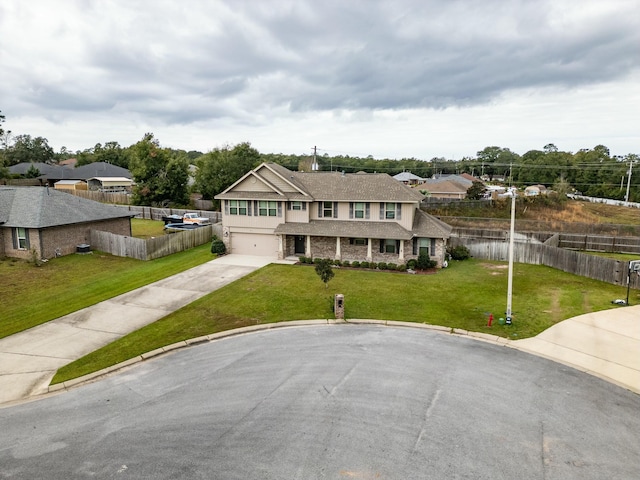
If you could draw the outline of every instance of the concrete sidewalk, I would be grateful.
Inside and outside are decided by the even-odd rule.
[[[0,404],[47,392],[48,386],[57,369],[125,335],[159,319],[209,293],[275,261],[267,257],[228,255],[157,282],[0,340]]]
[[[511,342],[509,346],[562,363],[604,379],[640,394],[640,305],[636,306],[622,307],[586,314],[563,321],[535,337]]]

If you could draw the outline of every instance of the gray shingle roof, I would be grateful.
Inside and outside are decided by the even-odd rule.
[[[293,176],[300,181],[315,200],[340,201],[398,202],[419,202],[425,197],[417,191],[408,187],[387,174],[371,174],[367,173],[345,174],[337,172],[314,172],[310,173],[292,172]]]
[[[402,172],[393,176],[394,179],[402,182],[416,180],[416,181],[420,181],[424,180],[423,178],[411,173],[412,172]]]
[[[103,162],[97,162],[74,168],[35,162],[35,163],[24,162],[9,167],[9,171],[13,174],[24,175],[32,165],[39,170],[40,176],[52,180],[70,179],[83,180],[93,177],[125,177],[131,179],[132,175],[129,170],[121,167]]]
[[[127,169],[104,162],[96,162],[71,169],[69,169],[72,172],[67,175],[68,172],[63,172],[68,176],[62,177],[68,179],[79,179],[86,180],[93,177],[124,177],[129,179],[133,179],[131,172]],[[52,175],[47,177],[53,179]]]
[[[118,207],[104,204],[47,188],[41,187],[0,187],[0,222],[4,222],[4,227],[41,228],[135,216],[126,210]]]
[[[69,178],[69,176],[64,177],[65,173],[68,174],[74,170],[69,167],[54,165],[38,162],[21,162],[8,168],[10,173],[16,175],[25,175],[31,167],[35,167],[39,172],[41,176],[46,176],[50,174],[64,178]]]
[[[439,238],[443,238],[445,239],[450,238],[453,228],[449,225],[435,217],[419,209],[417,209],[415,213],[413,226],[412,229],[416,237]]]
[[[259,176],[259,170],[265,166],[279,175],[284,179],[310,195],[312,201],[355,201],[378,202],[420,202],[425,197],[414,189],[410,188],[386,174],[370,174],[366,173],[344,174],[337,172],[293,172],[282,166],[274,163],[266,163],[256,168],[254,172]],[[217,199],[239,198],[231,188],[215,197]],[[296,195],[290,199],[296,199],[300,197]]]
[[[321,236],[326,237],[363,238],[393,239],[404,240],[410,240],[413,236],[412,232],[405,229],[395,222],[370,222],[327,220],[318,220],[307,223],[286,223],[278,225],[273,233],[277,234]]]

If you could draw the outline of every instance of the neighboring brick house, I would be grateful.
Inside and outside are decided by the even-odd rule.
[[[44,259],[74,253],[78,245],[90,243],[90,230],[97,230],[131,236],[131,213],[117,207],[81,198],[46,187],[0,187],[0,256],[28,259],[32,258],[34,250],[38,258]]]
[[[322,172],[295,172],[275,163],[263,163],[214,198],[222,201],[223,239],[230,253],[271,256],[280,258],[299,256],[393,263],[403,263],[425,250],[440,265],[444,262],[446,246],[452,227],[419,209],[423,195],[385,174]]]

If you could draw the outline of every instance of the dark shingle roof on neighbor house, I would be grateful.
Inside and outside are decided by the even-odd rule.
[[[35,229],[129,217],[135,215],[120,207],[104,204],[45,187],[0,187],[0,224],[4,227],[18,227]]]
[[[77,168],[33,162],[35,163],[24,162],[8,167],[11,174],[25,175],[32,166],[38,169],[41,178],[45,178],[51,180],[86,180],[93,177],[125,177],[131,179],[132,175],[128,169],[107,163],[103,162],[97,162],[77,167]]]

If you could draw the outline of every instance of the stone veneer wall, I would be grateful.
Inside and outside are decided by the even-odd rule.
[[[413,255],[413,240],[404,241],[404,259],[400,262],[398,254],[380,253],[379,248],[379,239],[373,239],[372,250],[372,261],[377,263],[381,262],[398,264],[405,263],[411,259],[416,259],[418,255]],[[336,241],[335,237],[321,237],[313,236],[311,239],[311,256],[314,258],[323,258],[336,259]],[[354,245],[350,244],[349,238],[341,238],[340,246],[341,254],[339,260],[358,261],[363,261],[367,260],[367,245]],[[441,268],[444,258],[446,245],[442,239],[436,239],[436,255],[429,257],[437,262],[437,266]],[[294,255],[294,236],[286,236],[285,255]]]

